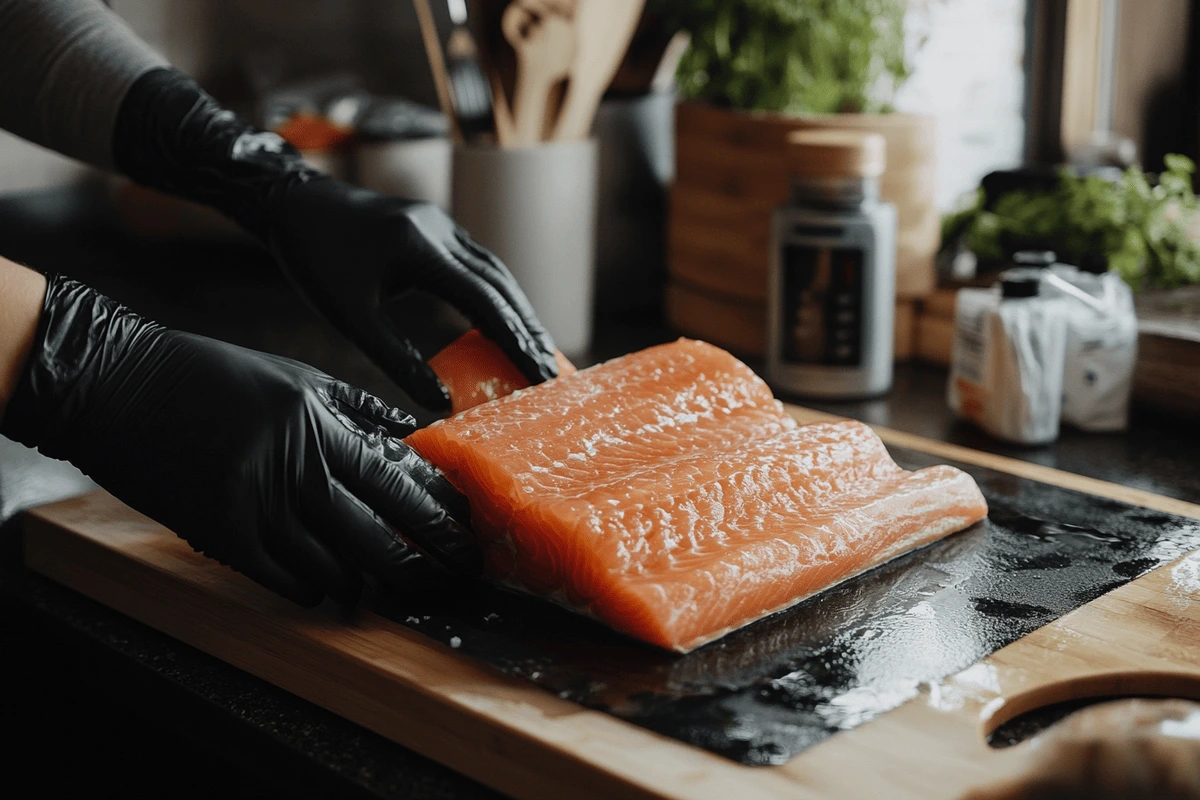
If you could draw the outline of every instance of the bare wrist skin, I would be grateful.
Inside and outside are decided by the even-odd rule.
[[[46,280],[41,274],[0,257],[0,419],[22,376],[35,336],[45,294]]]

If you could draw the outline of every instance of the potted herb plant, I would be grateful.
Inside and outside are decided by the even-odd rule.
[[[1014,251],[1034,249],[1055,251],[1060,260],[1098,271],[1109,269],[1118,273],[1134,290],[1174,288],[1200,282],[1200,215],[1192,181],[1195,164],[1182,154],[1167,154],[1164,169],[1158,176],[1148,176],[1136,165],[1117,175],[1080,175],[1064,166],[1052,182],[1042,188],[1010,189],[990,198],[981,186],[960,209],[945,216],[942,224],[947,260],[964,251],[972,253],[985,273],[1008,264]]]
[[[680,64],[676,80],[683,99],[676,116],[676,178],[673,190],[669,240],[668,316],[677,327],[749,355],[761,354],[765,337],[765,304],[770,214],[788,195],[788,176],[781,160],[788,132],[805,127],[835,127],[881,133],[888,142],[888,165],[880,191],[898,210],[897,292],[900,297],[917,297],[932,291],[940,219],[934,202],[936,173],[933,118],[894,112],[890,102],[909,75],[911,49],[904,32],[908,0],[651,0],[650,6],[691,35],[691,45]]]

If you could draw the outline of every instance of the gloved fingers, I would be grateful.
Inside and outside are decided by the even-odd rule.
[[[387,460],[394,463],[406,473],[414,478],[447,512],[451,518],[467,528],[470,524],[470,508],[467,500],[435,466],[423,458],[407,444],[397,439],[389,439],[382,443],[382,453]]]
[[[412,342],[397,332],[391,322],[380,313],[372,313],[371,317],[358,325],[356,342],[368,357],[373,361],[415,401],[431,411],[448,411],[451,406],[450,395]]]
[[[234,567],[237,571],[271,591],[305,608],[318,606],[324,598],[324,593],[316,585],[294,573],[263,552],[259,557]]]
[[[405,467],[410,462],[389,460],[380,449],[373,448],[361,438],[347,432],[327,444],[326,453],[332,476],[343,484],[349,491],[424,552],[454,571],[465,574],[477,574],[481,568],[482,560],[480,551],[471,534],[451,516],[448,510],[422,482],[429,476],[411,474]],[[390,448],[397,453],[407,447],[391,439]]]
[[[280,523],[267,539],[265,548],[267,552],[278,564],[285,565],[291,573],[303,576],[339,604],[349,606],[357,604],[361,596],[363,584],[361,572],[334,553],[299,519],[290,519]]]
[[[550,359],[557,376],[557,361],[554,357],[556,349],[552,338],[541,322],[526,295],[513,275],[498,257],[473,239],[465,230],[459,228],[456,232],[456,237],[460,245],[464,247],[472,258],[466,259],[467,266],[491,284],[506,300],[521,318],[530,334],[536,339]]]
[[[331,379],[331,376],[308,363],[302,362],[292,358],[272,353],[257,351],[251,351],[232,344],[228,347],[251,353],[262,360],[283,368],[291,372],[301,372],[317,379]],[[192,334],[182,334],[183,336],[201,338]]]
[[[340,381],[333,381],[329,387],[329,396],[335,410],[343,415],[366,433],[377,429],[383,436],[404,437],[416,430],[416,422],[412,416],[384,402],[377,397],[359,388]]]
[[[368,573],[393,586],[404,586],[414,570],[428,568],[425,560],[416,547],[407,542],[377,514],[361,500],[354,496],[338,479],[330,478],[329,492],[321,508],[313,509],[313,516],[321,518],[322,529],[336,533],[336,541],[330,540],[330,545],[335,547],[364,572]]]
[[[441,283],[448,293],[445,297],[456,305],[485,335],[496,343],[515,366],[535,385],[557,376],[558,369],[552,350],[548,353],[540,340],[530,331],[522,318],[497,289],[473,270],[453,270]]]

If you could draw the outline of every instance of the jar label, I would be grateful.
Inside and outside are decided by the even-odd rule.
[[[784,361],[794,364],[841,366],[862,366],[864,267],[864,252],[859,249],[790,244],[784,247],[782,260],[783,272],[782,356]]]

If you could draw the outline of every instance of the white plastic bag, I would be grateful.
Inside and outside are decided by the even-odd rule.
[[[1087,431],[1119,431],[1127,428],[1130,396],[1137,355],[1137,322],[1131,289],[1117,275],[1110,273],[1098,275],[1082,272],[1074,267],[1056,264],[1044,275],[1042,294],[1063,300],[1067,314],[1067,335],[1063,389],[1062,421]]]

